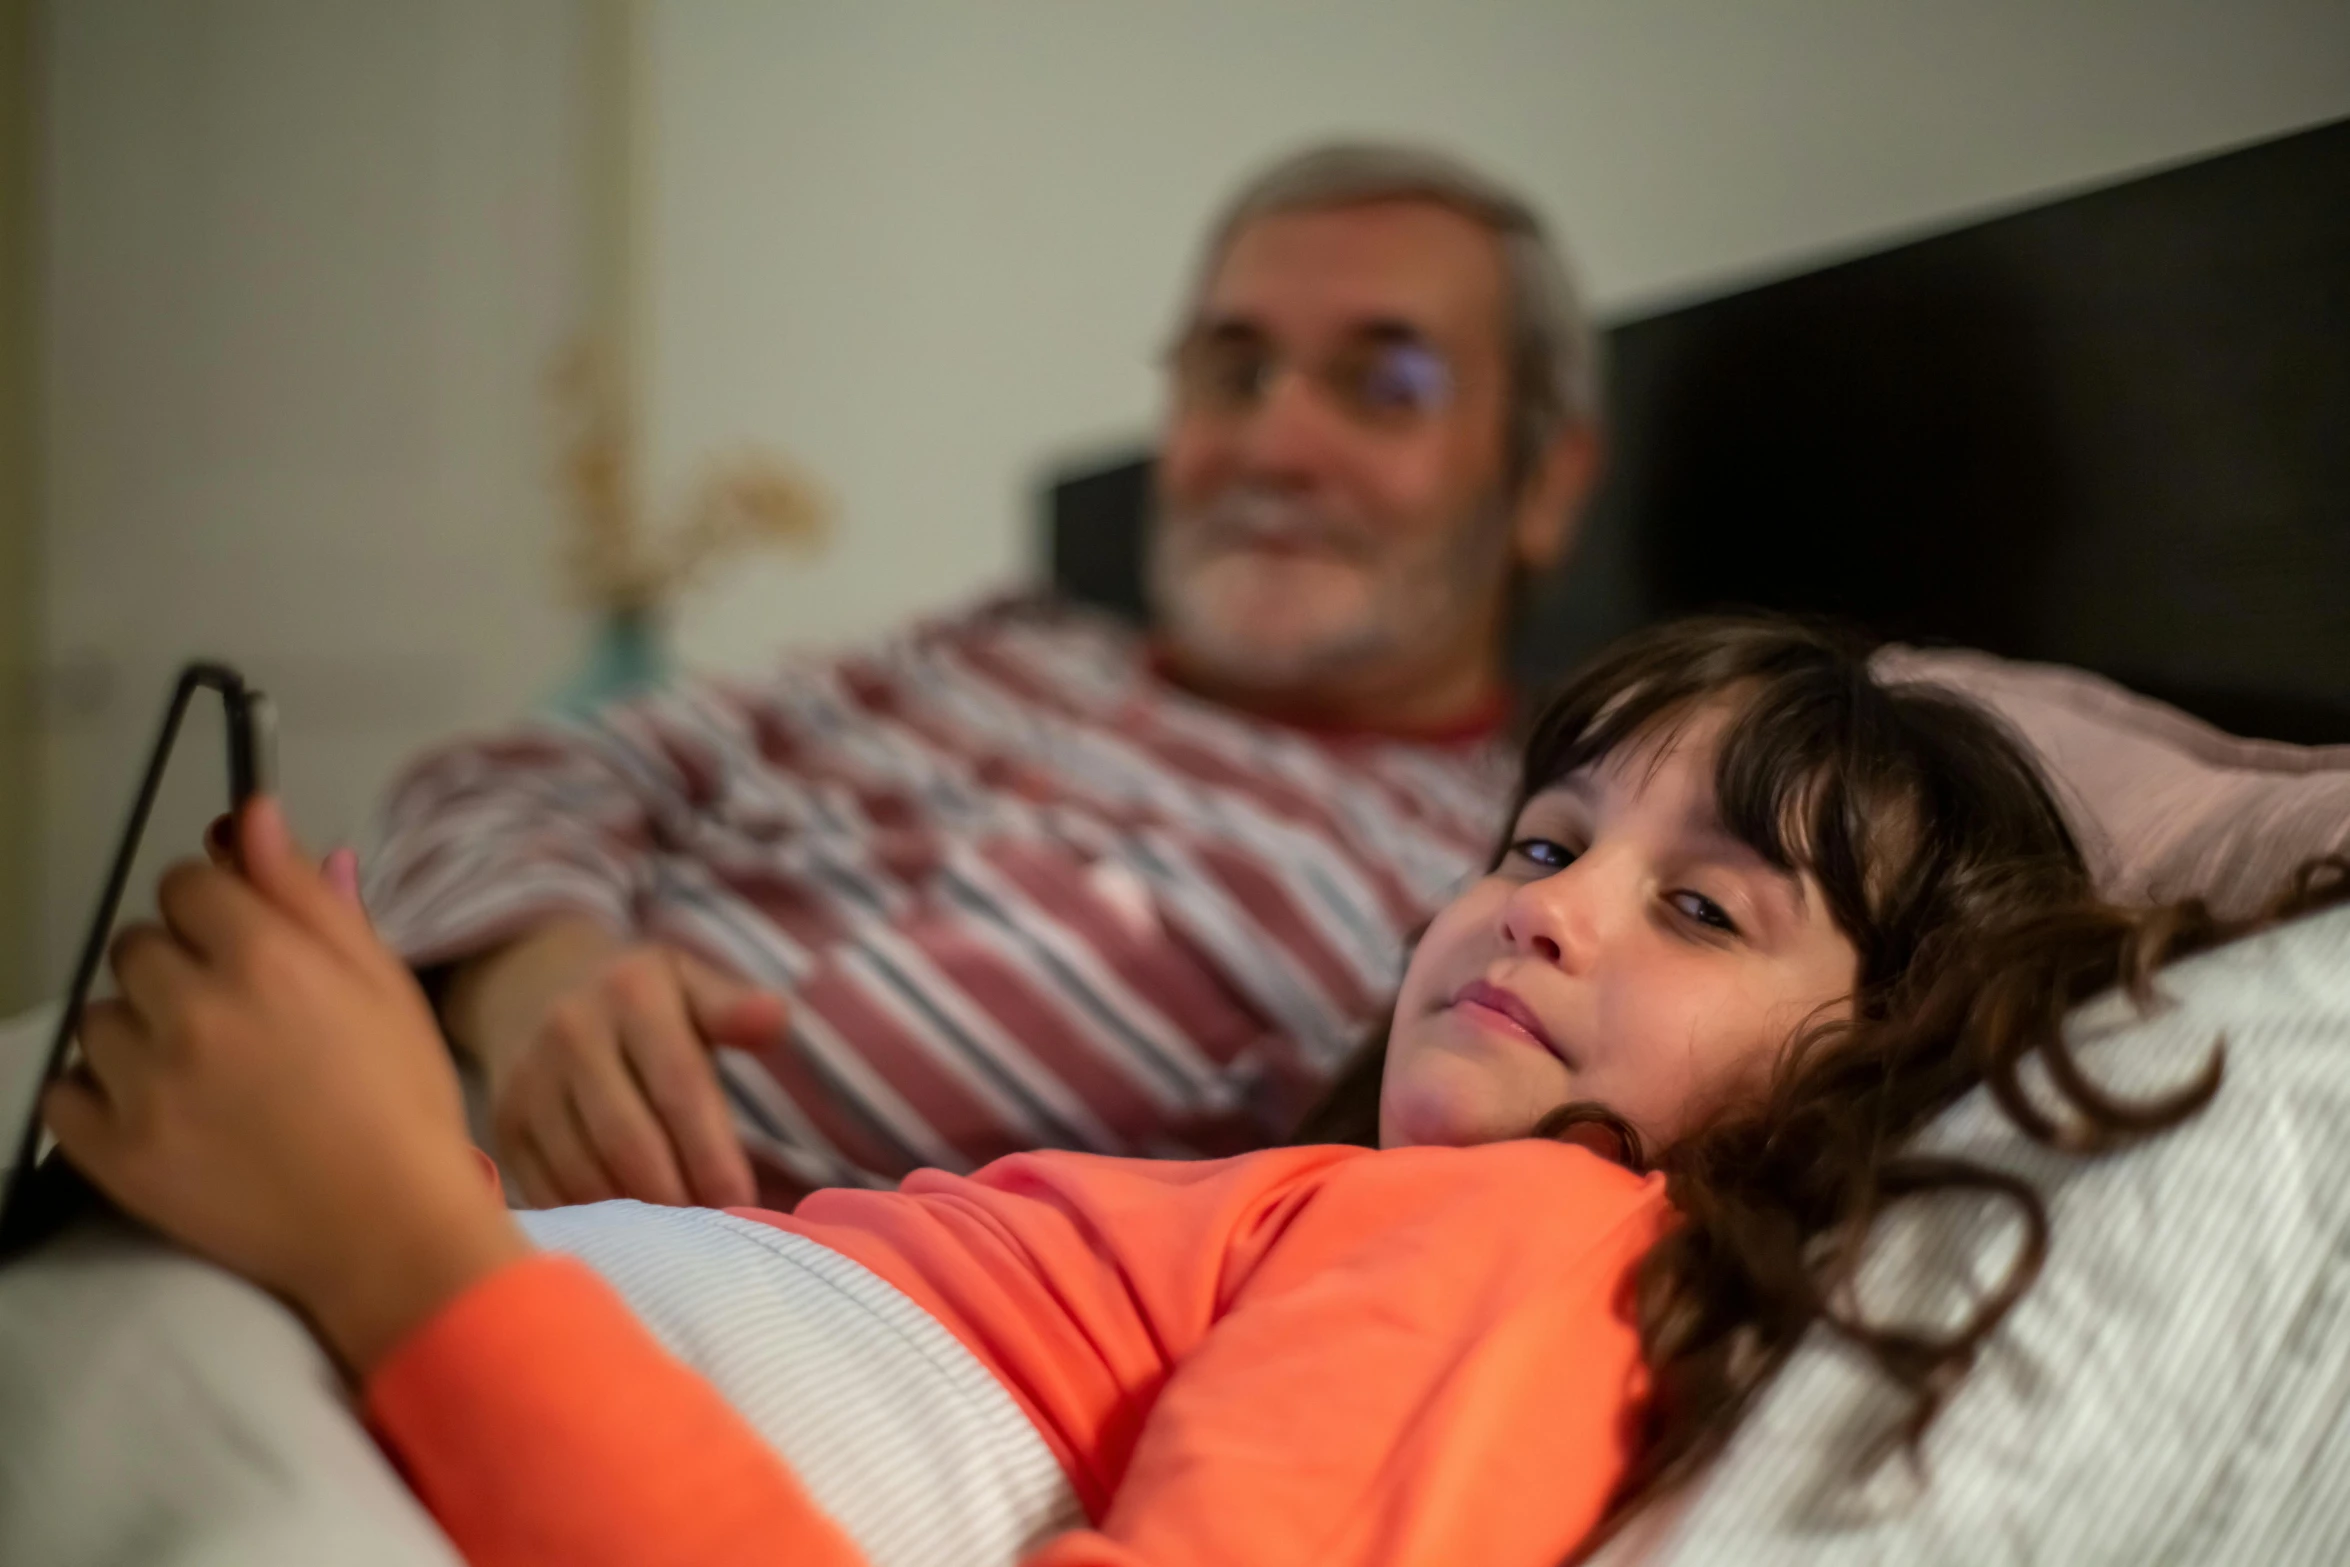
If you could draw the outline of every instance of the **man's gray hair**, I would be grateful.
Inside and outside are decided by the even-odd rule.
[[[1194,312],[1227,247],[1242,228],[1268,216],[1393,201],[1423,201],[1450,209],[1490,230],[1498,242],[1504,270],[1511,388],[1507,456],[1513,480],[1523,479],[1555,436],[1569,425],[1598,422],[1602,409],[1599,343],[1570,269],[1531,205],[1517,193],[1457,157],[1429,148],[1397,143],[1349,142],[1316,146],[1283,158],[1245,185],[1220,213],[1205,251],[1191,302]]]

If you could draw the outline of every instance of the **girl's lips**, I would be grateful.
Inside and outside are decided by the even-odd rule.
[[[1453,997],[1451,1005],[1473,1019],[1505,1032],[1517,1034],[1555,1055],[1561,1054],[1533,1010],[1511,991],[1480,979],[1462,987]]]

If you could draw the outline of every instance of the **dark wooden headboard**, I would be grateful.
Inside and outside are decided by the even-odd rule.
[[[2097,670],[2238,732],[2308,742],[2350,742],[2350,122],[2346,120],[1729,295],[1617,324],[1609,333],[1612,465],[1572,558],[1529,596],[1513,653],[1521,677],[1537,685],[1621,631],[1677,613],[1729,604],[1835,614],[1892,638],[1961,644]],[[1048,479],[1045,540],[1053,583],[1074,596],[1140,615],[1140,543],[1150,488],[1146,454]]]

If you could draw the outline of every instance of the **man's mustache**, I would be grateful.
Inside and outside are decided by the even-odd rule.
[[[1228,491],[1206,505],[1168,514],[1168,520],[1186,553],[1239,549],[1272,549],[1322,552],[1360,559],[1375,553],[1371,532],[1359,524],[1333,515],[1327,509],[1291,496],[1250,489]]]

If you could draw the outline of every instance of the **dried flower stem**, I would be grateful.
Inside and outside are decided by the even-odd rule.
[[[560,465],[560,485],[569,498],[575,529],[566,565],[574,590],[590,607],[608,614],[643,614],[661,610],[721,561],[747,547],[770,544],[809,550],[821,544],[828,530],[831,510],[816,482],[794,463],[753,448],[715,462],[694,489],[681,517],[672,526],[652,527],[640,516],[636,499],[634,433],[608,370],[592,352],[583,349],[567,356],[554,378],[554,397],[573,425]]]

